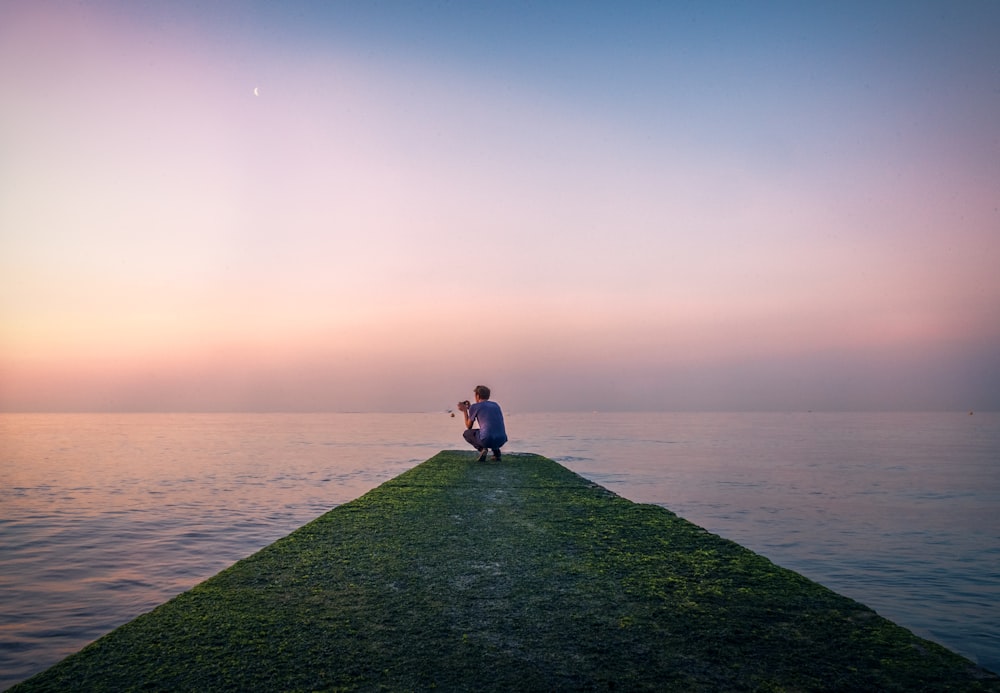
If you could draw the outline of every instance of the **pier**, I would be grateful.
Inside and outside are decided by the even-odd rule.
[[[216,691],[412,690],[528,691],[581,690],[731,691],[914,690],[1000,691],[1000,678],[939,645],[920,638],[864,606],[657,506],[630,502],[541,455],[506,454],[502,462],[477,463],[473,452],[444,451],[353,501],[346,503],[11,689],[16,692],[93,690]]]

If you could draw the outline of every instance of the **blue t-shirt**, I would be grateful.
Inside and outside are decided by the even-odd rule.
[[[469,408],[469,416],[471,421],[479,420],[480,440],[485,447],[499,447],[507,442],[504,420],[500,406],[491,400],[473,403]]]

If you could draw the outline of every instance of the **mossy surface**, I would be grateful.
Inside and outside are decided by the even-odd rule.
[[[344,504],[12,689],[16,691],[235,691],[456,690],[859,691],[1000,691],[1000,678],[884,619],[866,607],[698,527],[657,506],[637,504],[621,498],[544,457],[508,454],[502,463],[476,463],[472,453],[445,451],[350,503]]]

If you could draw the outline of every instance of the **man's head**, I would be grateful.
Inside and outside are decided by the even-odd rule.
[[[474,393],[477,399],[482,401],[489,400],[491,393],[490,388],[486,386],[482,385],[477,385],[474,389]]]

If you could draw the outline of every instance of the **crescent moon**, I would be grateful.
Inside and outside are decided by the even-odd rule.
[[[256,86],[253,90],[253,94],[256,96],[259,96],[260,94],[258,86],[257,88]]]

